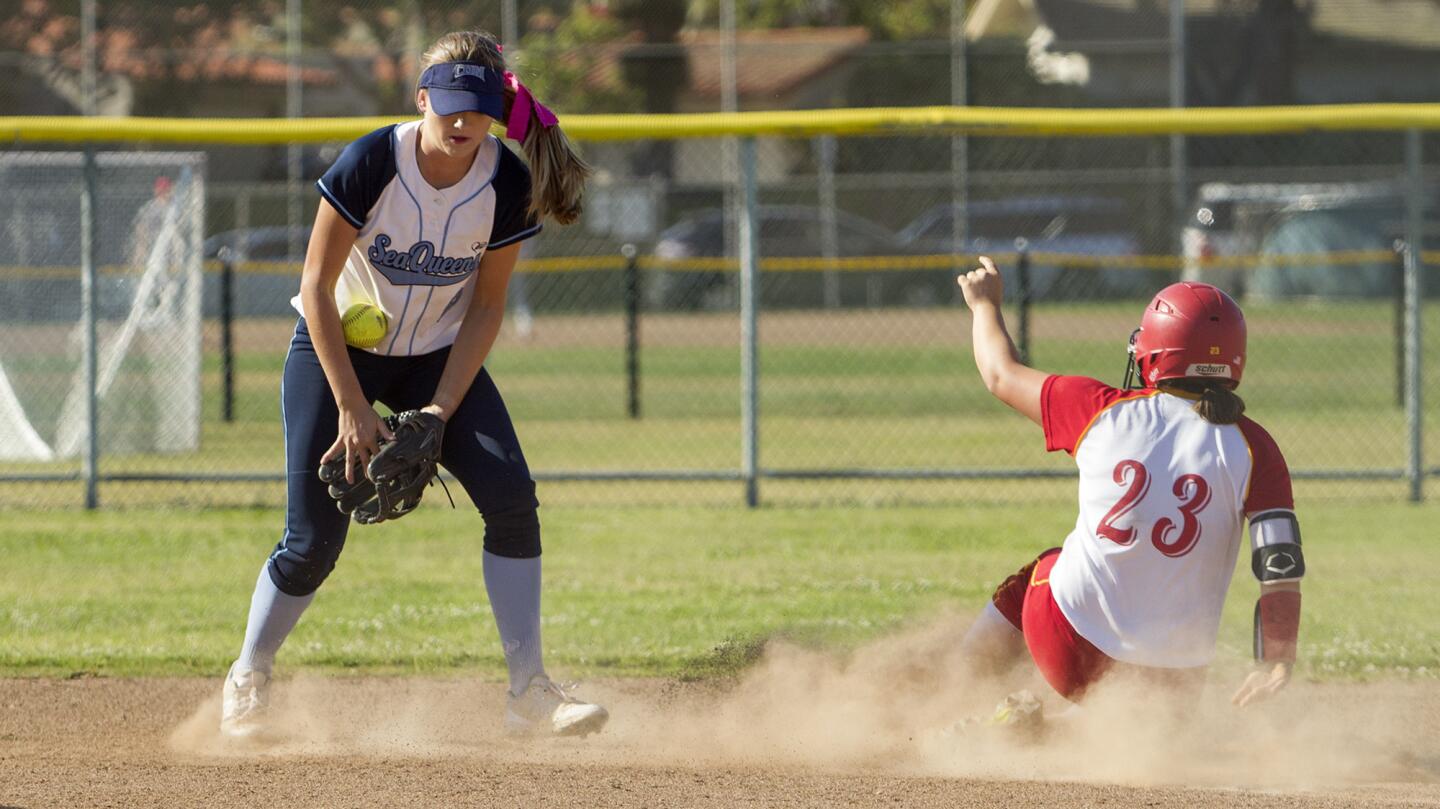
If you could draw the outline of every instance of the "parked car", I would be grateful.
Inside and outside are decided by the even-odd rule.
[[[235,273],[232,303],[234,316],[243,317],[291,317],[295,313],[289,301],[299,290],[300,271],[310,233],[309,226],[266,226],[221,232],[209,237],[201,244],[205,262],[231,260],[240,271]],[[206,272],[203,299],[206,316],[216,316],[220,309],[219,274]]]
[[[733,307],[738,299],[738,276],[733,272],[681,269],[654,272],[646,283],[648,305],[668,309],[712,309]],[[760,206],[757,210],[760,225],[758,245],[761,258],[821,257],[825,254],[823,212],[818,208],[802,206]],[[848,269],[830,276],[840,305],[885,305],[925,303],[916,290],[932,282],[916,280],[916,272],[891,270],[870,273]],[[653,254],[664,261],[726,256],[725,215],[721,209],[706,209],[693,212],[660,233]],[[875,223],[844,211],[836,211],[836,256],[844,258],[903,255],[909,252],[891,231]],[[817,307],[826,304],[826,273],[820,270],[765,274],[761,292],[762,303],[768,306]]]
[[[1406,234],[1406,187],[1392,180],[1342,183],[1211,183],[1201,186],[1184,229],[1185,279],[1211,282],[1235,294],[1259,298],[1310,296],[1332,298],[1388,296],[1397,292],[1399,280],[1395,260],[1388,255]],[[1440,233],[1439,195],[1433,188],[1425,194],[1427,240]],[[1296,258],[1351,251],[1366,251],[1384,255],[1363,262]],[[1206,259],[1255,256],[1257,262],[1251,267],[1206,267]]]
[[[900,231],[899,236],[910,252],[930,254],[1012,252],[1022,243],[1030,252],[1070,254],[1085,256],[1131,256],[1139,253],[1139,244],[1129,207],[1123,199],[1099,196],[1057,194],[970,201],[965,207],[966,239],[958,250],[953,234],[956,207],[952,202],[931,207]],[[1062,263],[1034,262],[1030,266],[1029,283],[1033,297],[1086,297],[1131,292],[1148,281],[1139,273],[1127,270],[1083,268],[1070,273]],[[1002,277],[1012,290],[1017,280],[1014,265],[1001,265]]]
[[[228,250],[227,255],[234,261],[276,262],[302,262],[311,232],[310,226],[264,226],[222,232],[208,237],[202,244],[203,255],[206,260],[222,259],[221,250]]]

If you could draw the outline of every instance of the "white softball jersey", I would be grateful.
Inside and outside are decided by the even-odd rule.
[[[1245,516],[1275,509],[1294,510],[1291,483],[1285,461],[1274,441],[1260,426],[1245,418],[1233,425],[1211,424],[1194,412],[1192,400],[1150,389],[1126,392],[1085,377],[1050,376],[1042,387],[1041,410],[1048,450],[1072,453],[1079,470],[1079,516],[1050,575],[1050,587],[1058,607],[1080,635],[1115,660],[1142,666],[1176,668],[1204,666],[1212,660],[1223,604],[1236,564]]]
[[[541,226],[527,211],[530,199],[530,174],[524,163],[493,135],[485,137],[467,174],[459,183],[443,189],[432,188],[420,173],[417,160],[420,120],[378,129],[351,143],[317,182],[320,195],[359,232],[336,286],[336,303],[341,313],[353,303],[367,302],[378,306],[386,315],[390,326],[384,339],[369,351],[384,355],[414,355],[428,353],[452,344],[474,293],[476,271],[485,252],[518,242],[539,233]],[[291,303],[304,316],[298,294]]]

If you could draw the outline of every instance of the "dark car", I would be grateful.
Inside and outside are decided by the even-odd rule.
[[[724,257],[726,253],[725,215],[719,208],[695,211],[660,233],[653,253],[657,259],[681,261],[675,269],[662,269],[647,280],[647,302],[652,306],[668,309],[713,309],[733,307],[737,301],[738,275],[730,271],[684,268],[684,259]],[[844,271],[802,270],[766,273],[762,280],[762,305],[800,308],[830,305],[879,305],[917,303],[912,272],[872,272],[848,268]],[[760,227],[758,247],[761,258],[818,258],[826,255],[823,210],[810,206],[767,206],[757,208]],[[835,256],[842,258],[895,256],[909,253],[892,232],[868,220],[843,211],[836,211]]]
[[[1243,295],[1257,299],[1296,297],[1343,298],[1392,296],[1399,289],[1400,277],[1391,253],[1396,242],[1405,238],[1407,186],[1394,181],[1324,183],[1209,183],[1201,186],[1184,230],[1185,278],[1216,284],[1238,296]],[[1434,212],[1440,204],[1440,195],[1434,187],[1427,189],[1423,203],[1427,241],[1440,231]],[[1220,260],[1253,258],[1253,266],[1228,265]],[[1435,268],[1427,268],[1426,291],[1434,291]]]
[[[971,201],[965,208],[966,237],[962,249],[956,250],[953,221],[957,208],[952,202],[931,207],[900,231],[899,236],[910,252],[932,254],[1014,252],[1020,243],[1033,253],[1069,254],[1087,257],[1132,256],[1139,252],[1139,243],[1127,202],[1123,199],[1100,196],[1058,194]],[[1031,261],[1029,280],[1033,297],[1119,294],[1142,281],[1134,271],[1085,267],[1068,274],[1062,262]],[[1001,270],[1007,286],[1013,289],[1016,281],[1013,265],[1002,264]]]
[[[227,257],[236,262],[302,262],[312,229],[308,226],[269,226],[225,231],[209,237],[203,242],[203,255],[206,260],[222,260]],[[222,250],[228,251],[224,255],[220,254]]]
[[[309,226],[267,226],[222,232],[207,238],[201,246],[206,263],[230,261],[234,267],[232,304],[234,315],[242,317],[288,317],[295,314],[289,300],[298,293],[301,268],[311,230]],[[206,272],[204,299],[207,316],[217,315],[220,308],[219,273]]]

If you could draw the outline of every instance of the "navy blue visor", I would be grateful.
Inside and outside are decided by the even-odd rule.
[[[464,112],[478,112],[499,120],[504,118],[503,93],[505,81],[502,75],[484,65],[472,62],[447,62],[434,65],[424,71],[418,86],[428,90],[430,106],[436,114],[446,116]]]

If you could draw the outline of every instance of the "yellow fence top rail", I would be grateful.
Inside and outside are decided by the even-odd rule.
[[[1030,263],[1081,270],[1116,269],[1143,270],[1181,270],[1185,268],[1251,270],[1263,267],[1289,267],[1302,268],[1393,264],[1397,259],[1395,252],[1384,250],[1358,250],[1292,254],[1253,254],[1193,259],[1167,254],[1100,256],[1087,254],[1030,252]],[[761,257],[760,267],[763,272],[810,272],[831,270],[849,272],[928,270],[950,270],[976,265],[978,258],[976,254],[936,254],[922,255],[827,258],[821,257]],[[592,255],[521,259],[516,271],[536,274],[617,271],[625,269],[628,260],[619,255]],[[650,271],[693,272],[738,272],[738,259],[722,257],[670,259],[642,255],[637,258],[637,268]],[[80,268],[72,266],[28,266],[0,265],[0,280],[79,278]],[[295,261],[247,260],[233,264],[236,273],[298,275],[302,267]],[[987,253],[1003,266],[1015,263],[1019,254],[1010,250]],[[1440,250],[1421,252],[1421,263],[1440,267]],[[132,268],[120,265],[103,265],[97,269],[103,274],[133,273]],[[203,270],[214,273],[222,271],[222,262],[211,258],[203,263]]]
[[[1294,133],[1312,131],[1397,131],[1409,129],[1440,130],[1440,104],[1358,104],[1274,107],[1169,109],[1155,108],[1065,109],[1057,108],[945,107],[874,108],[659,115],[570,115],[562,117],[566,133],[577,140],[600,141],[751,136],[809,136],[813,135],[874,136],[903,133],[962,134],[981,136],[1139,136],[1173,134],[1206,135],[1243,135]],[[203,119],[52,116],[0,116],[0,139],[21,143],[96,143],[137,142],[260,145],[351,140],[367,132],[402,119],[384,117],[283,119]]]

